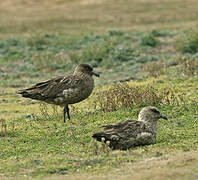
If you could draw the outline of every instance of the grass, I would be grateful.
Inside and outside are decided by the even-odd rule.
[[[1,36],[14,36],[23,34],[28,35],[32,33],[66,32],[74,33],[83,32],[97,32],[102,33],[110,29],[120,29],[126,31],[146,31],[156,29],[171,29],[175,30],[193,28],[191,27],[197,28],[197,0],[183,1],[173,0],[161,1],[153,0],[147,1],[127,0],[123,2],[122,0],[117,1],[111,0],[106,1],[102,0],[98,2],[94,0],[66,1],[61,0],[57,1],[29,1],[25,3],[21,0],[17,0],[14,2],[9,0],[1,4],[0,9],[0,16],[2,17],[0,21],[1,26],[0,30]]]
[[[19,0],[12,2],[8,0],[0,5],[0,61],[0,172],[0,179],[21,179],[25,178],[34,179],[77,179],[116,179],[176,179],[197,179],[197,147],[198,110],[197,90],[198,82],[197,31],[188,29],[197,27],[197,1],[193,0],[188,1],[158,1],[154,0],[146,1],[117,1],[111,0],[97,2],[93,0],[67,1],[30,1],[26,2]],[[16,94],[17,90],[35,83],[73,70],[78,63],[89,63],[94,66],[97,71],[101,72],[102,78],[96,79],[96,86],[91,96],[86,100],[71,107],[71,120],[63,125],[63,113],[61,108],[40,103],[36,101],[25,99]],[[129,118],[137,119],[139,111],[146,105],[155,105],[168,117],[168,121],[160,120],[159,125],[159,132],[156,144],[134,148],[127,151],[113,151],[104,144],[93,141],[91,134],[101,130],[100,126]]]
[[[180,36],[177,40],[175,44],[176,44],[177,49],[183,53],[184,54],[188,53],[192,54],[196,54],[198,50],[198,37],[197,39],[198,32],[191,29],[192,30],[186,31],[180,34]]]
[[[178,52],[174,49],[174,43],[177,35],[171,31],[156,31],[137,33],[128,33],[117,30],[110,30],[103,34],[83,34],[70,35],[66,33],[56,34],[40,34],[36,36],[33,35],[28,37],[12,38],[4,39],[0,40],[1,66],[1,72],[3,79],[1,82],[1,86],[21,86],[21,80],[25,83],[23,84],[34,83],[39,80],[44,80],[57,75],[63,74],[67,71],[71,71],[78,63],[88,63],[97,68],[102,73],[105,80],[99,82],[108,83],[116,80],[118,81],[129,78],[140,78],[144,75],[141,71],[143,64],[163,60],[167,61],[172,58],[173,59]],[[116,77],[117,72],[120,72],[118,77]],[[154,41],[158,44],[153,45]],[[169,42],[165,41],[169,38]]]
[[[195,90],[197,86],[197,79],[192,78],[184,82],[176,80],[172,80],[174,91],[178,93],[182,92],[184,97],[185,101],[177,105],[169,105],[163,104],[159,106],[160,110],[169,117],[169,121],[160,121],[159,126],[159,133],[157,143],[153,145],[135,148],[125,152],[121,151],[115,152],[107,149],[99,143],[95,144],[91,137],[93,133],[100,130],[100,126],[106,124],[114,123],[121,119],[129,118],[136,118],[141,107],[134,106],[130,109],[121,109],[107,113],[101,112],[94,108],[93,99],[96,99],[95,92],[89,99],[89,109],[82,111],[88,102],[83,102],[75,106],[72,111],[72,120],[63,125],[62,110],[43,105],[41,108],[39,103],[33,103],[34,101],[25,100],[18,96],[13,96],[7,95],[7,102],[2,103],[1,111],[4,115],[5,122],[7,125],[7,132],[5,136],[1,130],[1,162],[3,165],[0,169],[1,175],[12,176],[21,175],[36,177],[40,176],[45,177],[53,174],[57,175],[79,173],[88,173],[97,174],[106,173],[127,163],[132,163],[141,161],[146,158],[155,157],[157,153],[164,154],[173,154],[178,151],[189,151],[197,149],[198,143],[196,134],[198,126],[197,121],[197,106]],[[165,79],[161,79],[164,83],[151,79],[150,84],[156,88],[163,88],[171,83]],[[10,113],[8,106],[15,107],[9,116],[5,113]],[[142,82],[133,82],[141,86]],[[13,92],[11,88],[7,93]],[[131,82],[130,86],[135,86]],[[47,114],[44,108],[47,108]]]

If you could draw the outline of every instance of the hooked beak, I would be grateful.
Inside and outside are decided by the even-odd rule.
[[[92,71],[92,74],[98,77],[100,77],[100,74],[94,71]]]
[[[167,120],[169,119],[164,115],[161,115],[160,118]]]

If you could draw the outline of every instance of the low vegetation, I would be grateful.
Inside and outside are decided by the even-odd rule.
[[[177,49],[178,50],[184,54],[190,53],[191,54],[196,54],[198,51],[198,31],[192,30],[188,30],[190,31],[187,31],[180,33],[179,37],[177,39],[175,44]]]
[[[136,107],[152,106],[173,105],[181,105],[185,103],[184,97],[182,92],[176,93],[174,89],[168,88],[154,88],[153,85],[145,85],[131,86],[125,83],[121,83],[113,86],[108,90],[102,92],[99,92],[95,102],[99,107],[102,111],[107,112],[114,111],[120,109],[133,109],[134,105]]]
[[[0,94],[2,98],[1,103],[1,129],[0,133],[1,139],[1,164],[0,173],[5,176],[26,175],[34,177],[41,176],[49,176],[53,174],[60,175],[76,173],[91,173],[98,174],[105,173],[127,163],[131,163],[138,162],[146,158],[161,156],[179,151],[184,152],[194,150],[198,147],[196,134],[198,126],[197,121],[197,113],[198,103],[196,91],[198,82],[197,79],[197,59],[182,57],[170,62],[166,60],[166,68],[158,61],[146,64],[142,63],[142,66],[147,67],[143,74],[152,77],[145,79],[138,79],[123,83],[117,83],[99,88],[99,84],[95,89],[95,91],[90,98],[86,101],[73,106],[72,111],[72,120],[63,125],[62,119],[62,109],[30,100],[23,99],[12,92],[17,90],[14,88],[9,89],[4,75],[3,80],[5,90],[2,89]],[[137,115],[143,106],[152,105],[159,107],[162,112],[168,116],[169,121],[160,121],[159,126],[159,135],[156,144],[148,146],[138,147],[125,152],[120,151],[115,153],[104,144],[96,143],[91,136],[95,131],[100,131],[100,126],[107,124],[114,123],[122,119],[131,118],[137,119]],[[7,71],[10,65],[9,61],[20,63],[20,59],[6,59],[3,65]],[[30,61],[25,60],[30,64],[35,57],[31,55],[35,48],[31,48],[27,54],[30,58]],[[49,68],[52,64],[50,56],[46,56],[46,60],[50,61],[45,65]],[[97,62],[95,66],[109,67],[102,64],[104,60]],[[53,71],[50,68],[44,71],[50,75]],[[36,73],[42,72],[37,64],[38,68]],[[149,54],[151,48],[144,50]],[[138,46],[134,51],[141,50]],[[113,66],[116,70],[119,64]],[[19,86],[25,86],[20,81]],[[108,34],[103,37],[111,38]],[[28,69],[23,69],[26,74]],[[13,80],[17,77],[13,74]],[[126,33],[121,33],[123,37]],[[23,46],[28,47],[28,43]],[[122,54],[127,56],[127,52]],[[154,77],[151,73],[156,73]],[[7,80],[11,81],[10,76]],[[122,57],[117,59],[121,61]],[[38,49],[36,52],[41,53]],[[153,67],[154,71],[149,67]],[[30,77],[26,77],[28,81]],[[78,49],[83,52],[84,50]]]
[[[196,90],[197,86],[198,64],[198,59],[192,54],[178,56],[176,49],[170,53],[168,48],[171,44],[166,42],[164,38],[172,38],[174,43],[177,38],[172,32],[153,31],[149,33],[127,33],[116,30],[100,35],[69,36],[65,34],[57,35],[51,34],[19,39],[9,39],[1,41],[1,87],[5,87],[0,91],[1,101],[1,116],[0,145],[1,160],[0,174],[4,176],[22,176],[43,177],[53,175],[60,175],[80,173],[104,174],[127,163],[139,162],[146,158],[161,156],[179,151],[185,152],[197,149],[198,145],[196,135],[198,126],[197,122],[198,108],[198,103]],[[19,97],[14,93],[19,87],[23,87],[56,74],[62,73],[72,68],[77,64],[83,62],[90,63],[102,72],[103,80],[98,80],[94,93],[89,99],[72,107],[72,120],[63,125],[62,118],[62,109]],[[159,135],[156,144],[148,146],[139,147],[126,151],[114,152],[103,143],[95,142],[91,137],[94,132],[102,130],[99,127],[105,124],[115,123],[123,119],[130,118],[136,119],[141,108],[148,105],[157,106],[170,120],[159,122]],[[146,36],[149,43],[153,38],[160,42],[157,46],[139,43]],[[168,50],[162,53],[160,46]]]
[[[81,103],[72,108],[72,120],[63,125],[62,119],[62,110],[48,105],[40,105],[29,100],[25,100],[19,97],[7,95],[7,102],[3,102],[3,106],[1,111],[4,115],[1,132],[1,159],[2,165],[0,169],[1,175],[12,176],[17,175],[44,176],[48,176],[54,174],[61,175],[66,174],[91,172],[95,174],[101,173],[105,173],[127,163],[132,163],[140,161],[146,158],[161,156],[179,151],[189,151],[194,150],[198,147],[197,138],[197,131],[198,125],[197,120],[198,110],[196,95],[197,79],[191,78],[185,81],[177,80],[168,81],[164,78],[160,79],[150,80],[149,85],[143,84],[135,81],[128,84],[119,84],[103,92],[104,98],[109,96],[106,95],[113,92],[117,93],[110,99],[109,106],[106,106],[106,101],[102,102],[97,98],[97,92],[95,92],[89,100],[89,106],[87,106],[87,102]],[[159,135],[156,144],[148,146],[138,147],[125,152],[124,151],[114,152],[102,144],[94,142],[91,136],[95,131],[100,131],[100,126],[107,124],[114,123],[122,119],[130,118],[137,119],[137,115],[144,104],[139,104],[139,96],[134,96],[139,90],[146,99],[149,98],[148,103],[154,103],[162,112],[168,116],[168,121],[160,121],[159,126]],[[132,96],[132,103],[126,100],[123,96],[127,97],[129,92],[137,91]],[[5,114],[11,112],[6,107],[11,105],[15,107],[10,118]],[[104,106],[94,106],[95,102],[92,100],[97,100],[99,104],[103,103]],[[174,85],[173,89],[169,88],[166,90],[165,86],[170,86],[170,83]],[[118,101],[112,101],[116,97]]]
[[[67,1],[29,1],[25,3],[19,0],[13,3],[9,0],[2,3],[0,7],[0,24],[0,109],[0,178],[55,178],[61,176],[72,178],[76,174],[81,175],[98,177],[104,176],[113,179],[110,175],[122,175],[126,172],[127,176],[135,177],[129,172],[138,172],[138,178],[152,179],[156,174],[165,179],[195,179],[197,172],[197,155],[198,101],[197,95],[198,79],[198,49],[197,30],[187,30],[188,27],[196,27],[197,15],[196,0],[188,2],[174,0],[170,2],[152,0],[148,2],[144,1],[124,1],[103,1],[97,2],[93,0]],[[97,69],[102,75],[100,79],[96,79],[96,86],[91,96],[86,100],[71,107],[71,120],[63,124],[63,113],[60,107],[43,104],[37,101],[23,98],[16,94],[17,90],[43,80],[71,71],[78,63],[89,63]],[[159,133],[156,144],[134,148],[126,151],[112,151],[106,144],[95,142],[91,136],[95,132],[100,131],[102,125],[113,123],[129,118],[136,119],[141,108],[148,105],[157,106],[163,114],[167,115],[168,120],[159,120]],[[167,170],[163,177],[157,170],[160,166]],[[172,176],[173,166],[177,169]],[[178,8],[170,11],[173,6]],[[79,12],[74,15],[70,12]],[[21,12],[21,9],[29,9]],[[167,158],[171,161],[166,162]]]

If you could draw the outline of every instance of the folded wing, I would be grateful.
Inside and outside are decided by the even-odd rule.
[[[21,89],[18,93],[25,97],[33,99],[45,101],[49,101],[58,97],[62,94],[64,90],[75,88],[81,83],[82,83],[81,79],[78,79],[74,78],[72,74],[71,75],[65,76],[59,76],[50,80],[38,83],[35,85],[29,88],[22,90]]]
[[[106,143],[108,140],[110,143],[110,145],[108,145],[114,149],[120,148],[118,147],[122,146],[126,144],[126,142],[133,144],[136,138],[139,133],[144,132],[150,132],[150,130],[146,125],[144,122],[140,121],[133,120],[127,119],[129,120],[122,121],[118,123],[113,125],[109,125],[103,126],[103,131],[98,133],[93,134],[93,136],[91,136],[99,141],[103,141]]]

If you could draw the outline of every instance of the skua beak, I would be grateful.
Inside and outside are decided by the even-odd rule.
[[[169,119],[164,115],[161,115],[160,118],[167,120]]]
[[[96,77],[100,77],[100,74],[94,71],[92,71],[93,75],[98,76]]]

